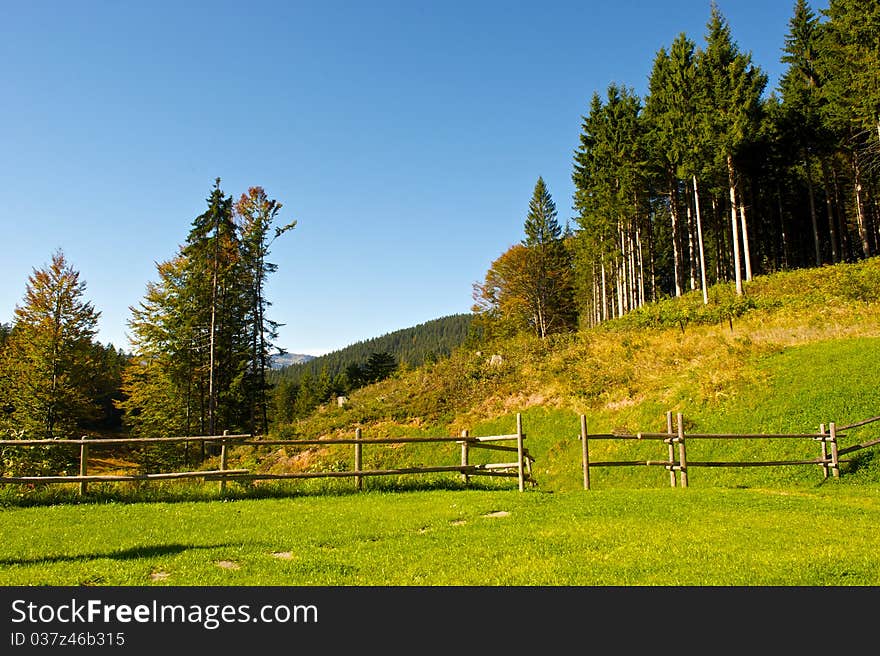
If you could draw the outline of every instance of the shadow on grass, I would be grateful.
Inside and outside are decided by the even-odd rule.
[[[60,555],[29,558],[10,558],[0,559],[0,566],[48,564],[70,562],[81,562],[102,559],[123,560],[132,560],[171,555],[197,549],[211,549],[229,546],[228,544],[202,545],[167,544],[144,547],[135,547],[103,553],[98,553],[71,555]]]
[[[442,479],[383,480],[378,478],[367,478],[364,482],[364,490],[356,490],[352,484],[346,485],[335,482],[314,482],[297,484],[272,482],[255,485],[243,485],[231,480],[226,492],[220,495],[215,488],[197,485],[188,486],[182,485],[162,489],[158,488],[112,489],[108,483],[102,489],[95,485],[86,496],[80,496],[76,491],[40,486],[21,494],[15,494],[13,490],[0,488],[0,508],[21,508],[72,505],[225,502],[245,500],[357,496],[372,492],[381,493],[403,493],[437,491],[499,491],[516,488],[516,483],[485,482],[472,480],[466,485],[459,480],[450,478]]]

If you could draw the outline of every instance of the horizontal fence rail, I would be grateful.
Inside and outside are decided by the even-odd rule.
[[[826,424],[821,424],[817,433],[793,433],[775,434],[753,433],[685,433],[683,414],[678,412],[674,423],[672,412],[667,412],[667,432],[641,432],[633,434],[603,433],[589,434],[585,415],[580,416],[580,438],[582,445],[583,485],[585,490],[591,490],[590,469],[596,467],[631,466],[659,466],[668,469],[671,487],[688,487],[688,469],[694,467],[754,467],[804,465],[821,466],[825,480],[831,475],[835,478],[840,478],[840,464],[847,461],[840,456],[880,444],[880,439],[873,439],[841,449],[837,441],[847,435],[841,431],[855,429],[879,421],[880,417],[874,417],[839,428],[835,422],[830,422],[826,431]],[[715,440],[760,439],[808,439],[820,443],[821,454],[815,458],[763,461],[711,461],[691,460],[687,459],[686,440]],[[591,461],[588,444],[593,440],[663,441],[668,447],[666,459],[658,460],[647,459],[635,460]]]
[[[256,438],[249,434],[228,434],[209,436],[187,436],[136,438],[101,438],[10,440],[0,440],[0,447],[80,446],[79,475],[23,476],[0,476],[0,484],[79,483],[79,494],[86,495],[88,483],[188,479],[219,480],[219,490],[224,492],[228,480],[273,480],[327,478],[354,478],[358,490],[362,490],[364,477],[435,473],[459,473],[466,484],[472,476],[489,476],[517,478],[519,491],[524,491],[526,483],[535,484],[531,468],[534,458],[524,446],[525,434],[522,429],[522,417],[517,414],[517,433],[489,436],[470,436],[466,429],[460,436],[378,438],[364,438],[359,427],[352,438],[298,439],[281,440]],[[149,445],[183,442],[220,443],[219,469],[158,473],[130,474],[88,474],[89,449],[94,446]],[[281,473],[252,472],[247,469],[229,469],[228,464],[229,446],[327,446],[344,444],[354,445],[353,469],[341,471],[305,471]],[[369,445],[425,444],[429,443],[455,443],[461,446],[461,464],[372,469],[363,469],[363,448]],[[470,461],[471,451],[480,450],[504,452],[516,457],[515,461],[475,464]],[[504,441],[514,441],[514,445],[498,444]]]

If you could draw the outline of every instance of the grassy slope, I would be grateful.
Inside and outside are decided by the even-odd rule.
[[[562,491],[582,486],[578,414],[585,413],[591,431],[664,431],[666,411],[683,412],[688,429],[706,432],[810,432],[831,421],[843,425],[880,414],[876,393],[880,377],[880,314],[880,259],[860,263],[774,274],[746,283],[746,299],[735,299],[727,286],[713,287],[710,306],[704,307],[698,293],[656,304],[600,327],[543,341],[525,336],[487,346],[482,352],[462,349],[440,363],[408,371],[389,381],[355,392],[346,408],[327,407],[280,433],[288,436],[349,435],[359,425],[366,436],[456,434],[466,427],[474,435],[514,432],[516,412],[523,413],[528,448],[536,457],[536,475],[542,489]],[[688,455],[691,460],[773,460],[817,457],[818,445],[810,441],[691,442]],[[817,467],[765,467],[761,468],[704,468],[691,472],[691,485],[815,484],[822,480]],[[592,480],[598,486],[653,487],[668,485],[668,474],[660,468],[595,468]],[[422,462],[429,464],[456,464],[457,450],[434,447],[388,449],[370,454],[374,466]],[[617,442],[592,442],[592,459],[662,458],[664,446],[652,443],[634,447]],[[862,454],[844,478],[851,481],[880,480],[871,452]],[[351,457],[348,449],[329,450],[309,458],[313,466],[347,467]],[[843,446],[877,436],[876,426],[868,426],[840,439]],[[283,459],[246,457],[248,466],[296,466]],[[488,360],[495,353],[503,362],[493,366]]]

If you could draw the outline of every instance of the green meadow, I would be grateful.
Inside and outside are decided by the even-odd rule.
[[[876,549],[880,512],[880,486],[850,487],[836,485],[806,490],[705,488],[697,489],[606,490],[556,493],[478,490],[395,491],[241,500],[87,504],[7,508],[0,516],[4,539],[0,548],[0,582],[5,585],[198,586],[370,586],[447,585],[532,586],[872,586],[880,584],[880,554]]]
[[[82,499],[74,486],[0,487],[0,585],[260,586],[875,586],[880,584],[880,462],[875,445],[846,455],[839,478],[825,478],[819,465],[688,468],[689,487],[673,487],[664,467],[592,467],[590,490],[584,490],[579,419],[584,414],[590,432],[663,432],[668,412],[683,414],[686,433],[815,433],[821,424],[844,426],[880,415],[880,324],[877,304],[880,261],[768,276],[747,286],[748,305],[730,309],[717,289],[718,303],[705,308],[690,295],[597,328],[550,340],[512,338],[480,351],[467,350],[353,393],[345,407],[328,406],[276,432],[285,438],[349,436],[360,426],[364,437],[509,434],[521,414],[536,484],[518,492],[515,479],[472,479],[467,486],[456,474],[404,475],[367,478],[360,493],[350,478],[262,483],[230,482],[222,497],[217,483],[92,484]],[[821,453],[815,439],[748,439],[688,441],[689,461],[772,461],[817,458]],[[352,467],[352,448],[240,447],[231,451],[229,466],[274,473],[295,466],[338,471]],[[365,445],[365,468],[458,464],[460,453],[456,444]],[[661,459],[667,456],[663,442],[589,441],[591,461]],[[840,433],[841,448],[880,438],[880,421]]]

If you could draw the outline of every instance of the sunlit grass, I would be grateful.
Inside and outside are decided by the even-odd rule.
[[[376,492],[221,502],[115,503],[8,509],[1,511],[0,582],[5,585],[329,585],[334,586],[417,585],[880,585],[880,554],[876,549],[876,531],[880,523],[880,487],[853,488],[836,485],[815,490],[777,489],[679,489],[587,491],[548,494],[537,491],[460,491]]]

